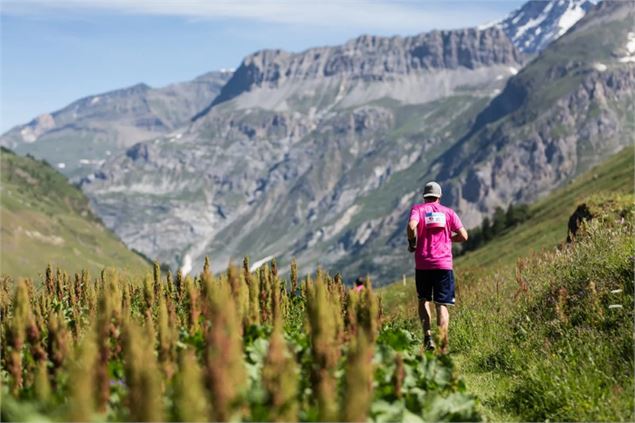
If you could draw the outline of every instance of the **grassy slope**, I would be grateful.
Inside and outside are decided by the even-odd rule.
[[[482,248],[469,253],[457,260],[457,266],[459,270],[464,269],[474,270],[478,268],[491,269],[500,269],[514,264],[517,257],[527,256],[530,252],[553,247],[566,239],[568,218],[582,201],[591,194],[602,192],[633,192],[634,182],[634,151],[632,147],[624,150],[563,187],[557,190],[544,199],[531,206],[532,217],[529,221],[506,232]]]
[[[501,405],[500,398],[507,393],[513,383],[510,377],[498,371],[484,371],[482,365],[496,345],[474,344],[474,337],[489,338],[495,344],[499,324],[505,311],[500,305],[512,296],[517,287],[513,275],[517,258],[528,256],[533,252],[552,248],[565,240],[568,219],[578,204],[591,194],[602,192],[632,193],[634,185],[634,150],[631,146],[530,207],[533,215],[531,219],[506,232],[483,247],[456,260],[458,305],[453,312],[453,325],[451,332],[454,339],[455,361],[470,390],[481,399],[483,406],[482,412],[488,420],[509,421],[522,419]],[[397,282],[379,290],[388,318],[406,319],[413,328],[419,327],[416,321],[416,295],[413,281],[409,280],[405,283]],[[492,300],[486,302],[485,295]]]
[[[146,261],[131,251],[96,219],[91,212],[86,197],[76,188],[69,184],[65,178],[47,164],[29,158],[15,155],[4,148],[1,153],[0,228],[1,232],[0,273],[16,277],[34,277],[43,272],[49,262],[71,271],[78,271],[84,267],[94,274],[106,266],[118,266],[142,273],[148,266]]]

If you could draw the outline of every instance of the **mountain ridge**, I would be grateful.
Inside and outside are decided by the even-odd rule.
[[[522,64],[523,58],[505,36],[502,30],[495,28],[484,30],[469,28],[459,30],[433,31],[406,37],[397,36],[387,37],[364,35],[351,40],[340,46],[311,48],[299,53],[292,53],[281,50],[262,50],[249,55],[245,58],[208,109],[204,110],[199,116],[204,114],[215,105],[228,101],[244,92],[263,87],[277,88],[286,81],[296,79],[305,80],[342,76],[350,80],[379,80],[434,69],[454,69],[461,67],[473,69],[482,65],[503,64],[514,66]]]
[[[330,266],[334,263],[345,272],[371,272],[382,278],[400,271],[407,265],[400,253],[404,212],[425,180],[440,177],[450,204],[458,208],[469,227],[498,206],[532,197],[519,186],[529,182],[532,169],[545,173],[544,180],[562,183],[576,173],[561,166],[549,173],[550,159],[533,168],[524,159],[515,162],[509,139],[519,138],[559,159],[578,150],[557,133],[561,128],[553,122],[544,127],[556,135],[551,147],[519,133],[500,137],[538,112],[565,100],[599,107],[603,122],[620,131],[625,118],[613,116],[619,109],[584,100],[594,88],[583,87],[577,96],[569,96],[583,79],[575,72],[597,69],[599,65],[580,53],[587,45],[571,43],[580,66],[561,60],[548,48],[523,67],[525,59],[500,28],[432,32],[411,37],[359,37],[341,46],[318,48],[296,53],[270,50],[248,56],[214,98],[188,124],[172,132],[127,145],[85,174],[75,176],[101,218],[129,245],[175,267],[191,261],[197,271],[204,255],[211,255],[213,267],[224,267],[228,260],[250,255],[256,260],[273,255],[285,260],[296,254],[301,270],[318,263]],[[515,165],[524,175],[495,196],[496,186],[481,176],[490,159]],[[600,140],[588,149],[603,156],[610,153],[596,132],[605,126],[592,122],[583,126],[588,138]],[[611,77],[619,61],[602,56],[604,81],[599,83],[608,94],[615,92]],[[420,58],[403,39],[414,40],[428,52]],[[580,170],[593,163],[593,156],[588,152],[581,154]],[[531,90],[541,85],[525,85],[533,81],[548,82],[550,89]],[[391,54],[383,54],[395,43],[402,45]],[[393,71],[378,75],[376,70],[388,66]],[[576,23],[563,39],[580,30]],[[493,47],[480,40],[502,40]],[[319,60],[311,62],[307,58],[320,52]],[[426,63],[443,64],[444,68],[430,68]],[[457,172],[474,165],[473,173]],[[514,88],[527,90],[517,98]],[[485,66],[470,58],[484,58]],[[514,115],[513,108],[529,111]],[[497,146],[509,148],[502,154]]]
[[[0,144],[22,154],[29,154],[49,160],[68,176],[85,176],[93,171],[110,155],[139,141],[166,134],[183,126],[197,112],[210,102],[209,98],[215,96],[231,73],[216,71],[203,74],[190,81],[171,84],[158,88],[153,88],[143,82],[131,86],[81,98],[54,112],[40,115],[25,125],[14,127],[0,137]]]

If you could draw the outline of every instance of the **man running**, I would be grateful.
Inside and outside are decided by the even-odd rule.
[[[441,342],[441,353],[447,353],[448,343],[449,314],[447,306],[455,304],[455,292],[452,256],[452,242],[465,242],[468,238],[468,234],[456,213],[451,209],[440,204],[439,200],[442,194],[441,188],[437,182],[430,182],[425,185],[423,192],[424,203],[414,205],[411,210],[407,231],[409,251],[415,253],[416,288],[419,302],[418,307],[419,316],[422,322],[424,333],[424,343],[426,350],[434,350],[435,346],[431,334],[431,301],[435,303]]]

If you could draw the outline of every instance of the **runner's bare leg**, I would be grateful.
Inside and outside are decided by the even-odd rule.
[[[429,336],[431,335],[431,312],[430,301],[420,300],[418,306],[418,310],[420,319],[423,327],[424,335]]]
[[[448,337],[449,319],[449,315],[448,306],[441,304],[436,304],[437,318],[437,324],[439,328],[439,332],[441,343],[441,353],[446,354],[448,349]]]

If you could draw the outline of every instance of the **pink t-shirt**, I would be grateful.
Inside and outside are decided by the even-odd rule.
[[[451,209],[438,203],[429,203],[417,204],[412,207],[409,220],[418,222],[417,229],[417,244],[415,253],[415,265],[416,269],[426,270],[431,269],[453,269],[452,256],[452,243],[451,239],[452,233],[457,233],[463,226],[463,225],[456,213]]]

